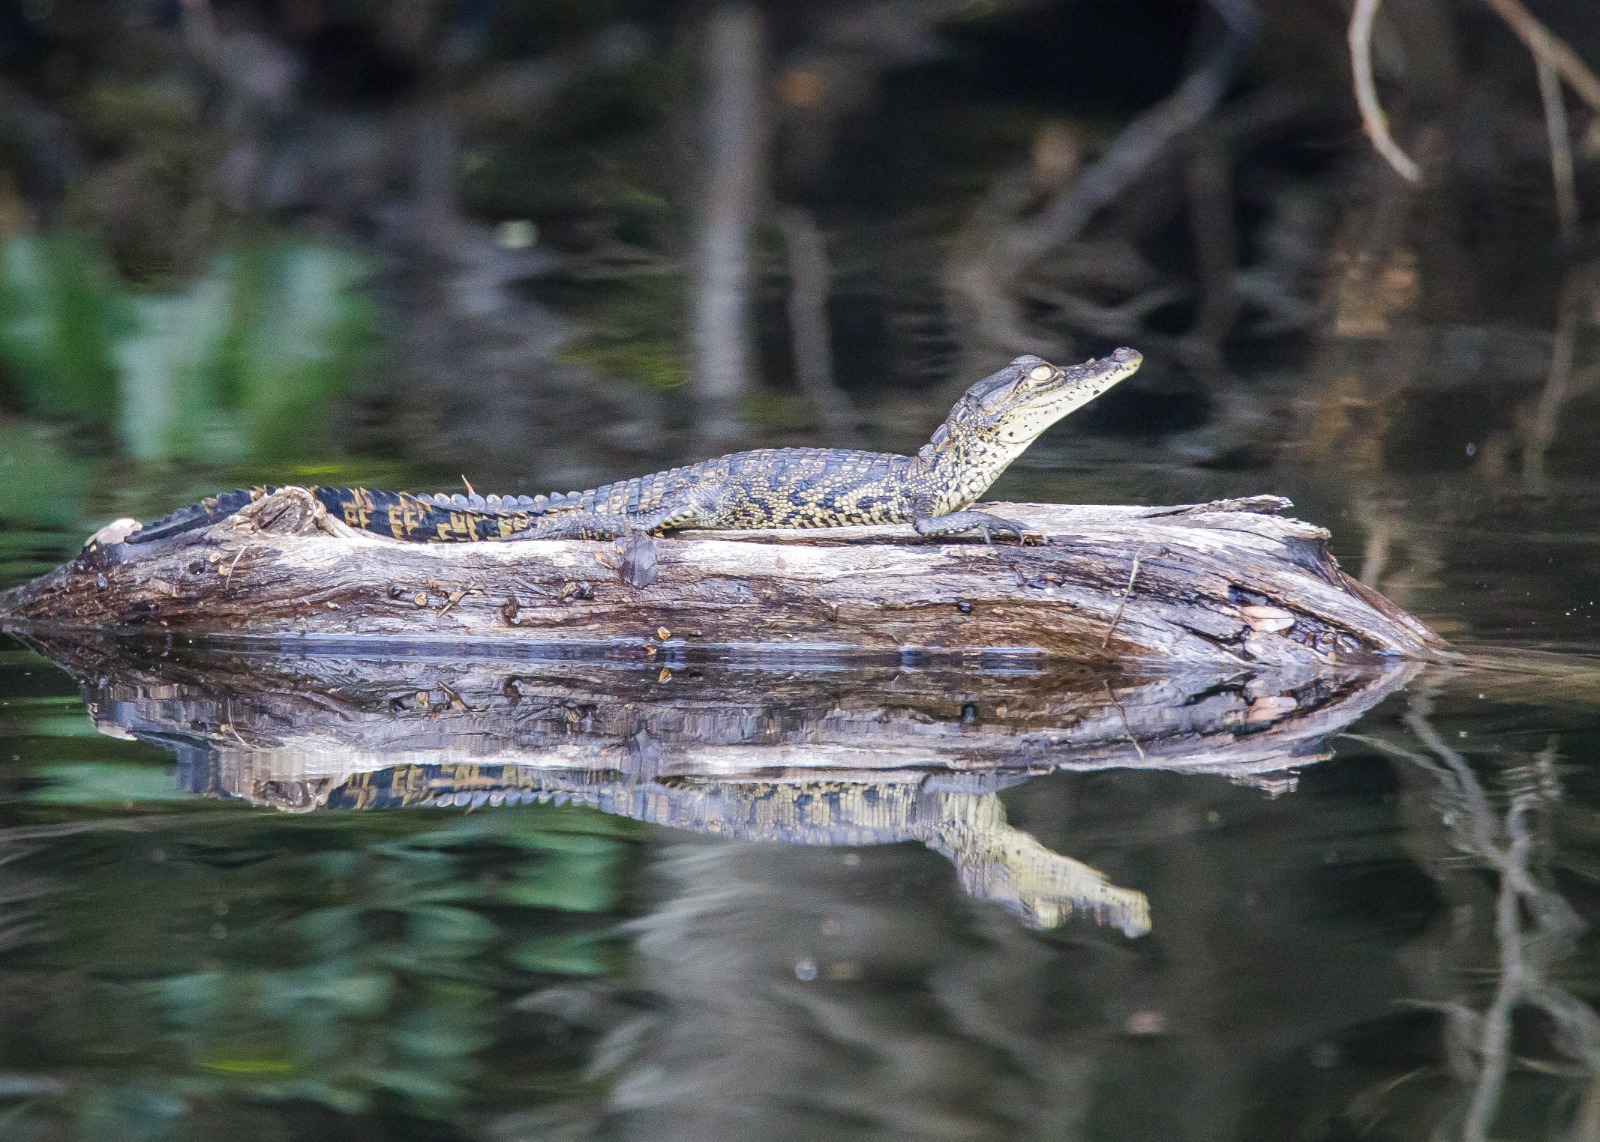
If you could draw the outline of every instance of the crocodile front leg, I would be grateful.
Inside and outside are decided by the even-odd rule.
[[[911,524],[919,535],[928,538],[960,534],[975,531],[981,533],[986,543],[993,544],[992,534],[1014,535],[1021,544],[1042,543],[1047,539],[1044,534],[1018,521],[1006,519],[984,511],[963,510],[936,516],[917,516]]]

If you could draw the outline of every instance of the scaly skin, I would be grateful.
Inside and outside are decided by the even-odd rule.
[[[314,488],[318,500],[347,525],[408,541],[433,542],[554,539],[608,539],[639,532],[657,534],[692,529],[822,528],[860,524],[910,523],[921,536],[1011,534],[1024,541],[1034,536],[1022,523],[967,509],[1045,429],[1137,370],[1143,358],[1136,351],[1120,348],[1112,356],[1064,369],[1027,355],[968,389],[930,440],[915,456],[836,449],[764,449],[733,454],[582,492],[532,497],[430,496],[340,488]],[[134,544],[205,526],[230,514],[271,489],[239,490],[203,501],[134,532],[127,541]]]

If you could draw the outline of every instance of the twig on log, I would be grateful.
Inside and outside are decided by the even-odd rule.
[[[1139,569],[1140,559],[1148,544],[1142,544],[1133,555],[1129,578],[1123,593],[1122,599],[1109,625],[1104,639],[1101,645],[1103,649],[1109,647],[1110,641],[1125,608],[1127,602],[1132,596]]]
[[[1371,55],[1372,26],[1381,0],[1357,0],[1348,31],[1355,95],[1365,129],[1374,148],[1396,172],[1409,182],[1415,183],[1421,180],[1420,168],[1393,139],[1375,87]]]
[[[1104,686],[1108,701],[1117,710],[1127,739],[1133,746],[1141,762],[1146,761],[1146,755],[1140,743],[1134,735],[1125,710],[1117,699],[1114,691],[1109,680],[1105,680]]]

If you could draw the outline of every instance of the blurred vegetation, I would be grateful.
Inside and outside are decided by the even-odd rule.
[[[1083,357],[1124,342],[1146,351],[1146,368],[1064,431],[1128,432],[1134,443],[1057,466],[1049,495],[1196,498],[1302,487],[1307,518],[1336,519],[1354,571],[1412,608],[1429,591],[1477,600],[1477,558],[1494,543],[1520,547],[1538,501],[1517,495],[1519,458],[1537,455],[1563,495],[1594,475],[1593,284],[1565,276],[1595,251],[1600,152],[1595,110],[1566,89],[1575,209],[1565,218],[1551,188],[1551,125],[1528,50],[1482,5],[1386,0],[1375,31],[1376,84],[1398,140],[1428,168],[1413,188],[1373,156],[1354,106],[1342,0],[1259,0],[1255,5],[1067,0],[842,0],[824,5],[756,4],[764,29],[760,208],[802,207],[825,237],[834,372],[862,414],[864,443],[914,448],[960,382],[1022,350]],[[683,326],[702,191],[703,4],[501,0],[56,0],[0,6],[0,577],[44,570],[97,518],[163,512],[197,493],[256,478],[346,481],[353,463],[393,484],[474,466],[524,491],[686,459],[667,413],[692,373]],[[4,674],[0,820],[36,839],[0,849],[0,1138],[513,1137],[484,1126],[497,1112],[590,1093],[593,1028],[528,1002],[546,987],[618,976],[637,833],[623,821],[576,809],[285,817],[186,805],[170,788],[166,759],[92,736],[74,700],[27,693],[34,679]],[[792,385],[784,249],[763,216],[753,219],[760,378],[745,404],[755,443],[817,442]],[[1205,114],[1120,167],[1107,161],[1226,38],[1222,13],[1245,7],[1258,22]],[[1594,564],[1587,541],[1556,547],[1537,576],[1499,552],[1492,577],[1518,606],[1553,588],[1592,607]],[[1592,0],[1529,0],[1580,60],[1600,61]],[[1112,1021],[1102,1039],[1125,1054],[1131,1105],[1162,1042],[1219,1053],[1189,1028],[1132,1042]],[[1040,1012],[1096,1012],[1104,995],[1062,1000],[1076,978],[1030,944],[1023,959],[1055,973],[1033,996],[992,975]],[[1438,494],[1407,499],[1382,457],[1438,457]],[[924,1019],[893,956],[883,1010]],[[995,268],[995,253],[1080,215],[1017,266]],[[940,989],[991,976],[992,956],[941,976]],[[1500,511],[1446,542],[1451,521],[1479,512],[1489,490]],[[1211,889],[1183,880],[1179,893],[1214,923]],[[841,1053],[854,1073],[879,1044],[862,1037]],[[705,956],[711,996],[725,988],[724,960]],[[1565,540],[1583,531],[1574,512],[1546,529]],[[1265,1008],[1275,1045],[1298,1026]],[[1215,979],[1255,981],[1224,954]],[[851,894],[842,915],[890,911]],[[1078,1115],[1082,1085],[1052,1079]],[[1472,591],[1438,570],[1472,565]],[[922,948],[895,929],[885,948]],[[786,881],[812,907],[817,886]]]
[[[0,247],[0,361],[19,385],[25,410],[46,417],[69,418],[95,427],[114,425],[123,396],[115,360],[116,344],[130,329],[128,302],[103,249],[94,238],[80,233],[61,233],[13,238]]]
[[[868,447],[912,447],[961,383],[1020,351],[1079,358],[1128,342],[1146,352],[1142,373],[1063,431],[1142,434],[1178,464],[1263,471],[1300,435],[1326,385],[1282,383],[1336,341],[1502,319],[1547,328],[1564,261],[1583,256],[1600,166],[1593,99],[1577,70],[1563,76],[1567,117],[1549,120],[1528,49],[1498,17],[1436,0],[1389,0],[1374,30],[1375,82],[1399,143],[1427,160],[1428,178],[1412,188],[1371,153],[1351,89],[1347,4],[1249,0],[1110,5],[1065,0],[747,5],[757,24],[744,112],[757,120],[740,228],[750,329],[687,331],[703,287],[713,74],[705,5],[626,0],[597,4],[223,0],[58,0],[0,12],[0,418],[65,427],[68,454],[115,451],[146,466],[90,469],[90,510],[158,478],[158,464],[247,466],[252,479],[355,461],[519,490],[579,483],[692,458],[697,419],[661,393],[694,394],[699,347],[721,335],[748,345],[741,409],[748,443],[816,444],[828,427],[809,397],[796,418],[765,411],[797,389],[792,272],[778,212],[805,211],[823,240],[822,309],[833,375]],[[1581,61],[1600,57],[1600,33],[1582,0],[1541,0],[1534,15]],[[1552,189],[1551,139],[1567,140],[1567,191]],[[44,522],[33,502],[5,490],[0,511]],[[228,481],[216,467],[189,468],[208,489]]]
[[[47,868],[68,878],[36,914],[38,939],[0,955],[0,978],[82,979],[0,1037],[0,1069],[26,1075],[38,1067],[37,1051],[79,1054],[85,1062],[65,1084],[0,1084],[0,1123],[24,1134],[71,1122],[77,1138],[185,1138],[192,1123],[257,1104],[313,1104],[341,1119],[399,1111],[424,1119],[455,1118],[466,1106],[510,1097],[520,1104],[583,1090],[573,1035],[539,1014],[519,1015],[507,1001],[563,977],[605,976],[622,967],[612,925],[624,907],[635,825],[585,810],[534,807],[457,816],[425,811],[302,819],[191,812],[138,833],[88,833],[53,842]],[[167,766],[77,762],[36,767],[34,814],[138,804],[147,812],[180,801]],[[502,1059],[485,1052],[510,1040],[518,1044]],[[0,986],[0,1010],[23,999]]]
[[[662,391],[682,388],[688,381],[688,368],[682,347],[681,318],[685,300],[682,284],[675,276],[654,275],[615,284],[595,292],[587,302],[586,311],[597,327],[578,338],[559,353],[556,360],[582,365]]]
[[[65,446],[56,433],[38,425],[0,423],[0,520],[23,520],[62,527],[79,526],[84,516],[84,498],[89,480],[90,464]]]
[[[118,280],[102,247],[87,235],[67,232],[11,239],[0,250],[0,363],[20,384],[24,412],[110,431],[125,454],[140,460],[271,460],[319,456],[331,443],[330,404],[356,380],[373,347],[376,330],[373,305],[361,288],[366,272],[362,260],[330,248],[296,241],[254,245],[218,256],[203,277],[178,294],[132,291]],[[26,507],[14,497],[0,500],[0,509]]]

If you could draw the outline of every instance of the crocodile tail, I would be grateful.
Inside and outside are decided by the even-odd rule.
[[[332,515],[352,527],[401,540],[424,542],[463,542],[507,539],[533,526],[537,518],[568,497],[487,496],[439,495],[428,496],[353,488],[316,487],[310,490]],[[147,543],[212,525],[278,489],[270,486],[230,491],[197,502],[141,527],[126,538],[128,543]]]
[[[354,488],[318,488],[314,494],[333,516],[349,526],[404,541],[423,542],[470,542],[508,539],[533,526],[542,505],[550,502],[544,497],[436,495],[428,496]]]
[[[207,498],[155,520],[128,535],[125,542],[131,544],[146,543],[209,526],[231,515],[275,489],[268,487],[258,487],[247,489],[238,489]]]

